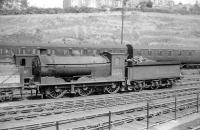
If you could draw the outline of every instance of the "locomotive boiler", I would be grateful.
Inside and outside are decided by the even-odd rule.
[[[110,62],[106,57],[100,56],[72,56],[74,57],[59,56],[41,55],[35,57],[32,62],[32,71],[33,75],[38,78],[35,78],[36,82],[38,80],[42,83],[46,84],[56,80],[56,79],[60,79],[61,82],[63,78],[63,82],[68,82],[72,81],[79,80],[84,77],[98,77],[107,76],[109,75],[110,67]],[[52,79],[55,78],[54,80]]]

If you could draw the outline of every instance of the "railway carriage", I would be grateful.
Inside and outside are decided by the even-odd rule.
[[[133,55],[136,56],[142,56],[146,58],[161,62],[172,61],[180,62],[181,63],[183,67],[190,68],[198,68],[200,65],[200,60],[199,58],[200,54],[200,50],[199,48],[183,47],[174,47],[176,48],[168,47],[158,46],[160,45],[156,46],[134,46],[133,51]]]
[[[84,43],[80,43],[66,42],[68,43],[63,42],[59,42],[53,41],[55,42],[41,43],[20,43],[16,45],[17,44],[8,43],[0,45],[0,57],[3,56],[8,56],[12,57],[14,55],[18,55],[18,54],[22,55],[27,54],[39,55],[45,53],[51,55],[64,56],[83,55],[87,56],[88,55],[98,55],[103,52],[122,53],[126,53],[126,46],[118,44],[112,43],[106,44],[102,44]]]
[[[28,54],[39,55],[43,53],[46,53],[50,55],[64,56],[85,55],[85,56],[90,55],[98,55],[103,52],[120,53],[126,53],[127,50],[126,45],[117,44],[113,43],[101,44],[86,43],[82,43],[75,41],[51,41],[53,42],[43,43],[30,43],[18,43],[17,45],[12,43],[8,43],[0,45],[0,57],[3,56],[8,56],[12,57],[15,54]],[[133,49],[132,54],[134,56],[140,56],[157,61],[174,61],[179,62],[185,67],[189,66],[190,68],[193,67],[199,67],[200,61],[199,57],[200,55],[200,49],[196,48],[186,47],[174,47],[154,45],[150,46],[135,45]]]

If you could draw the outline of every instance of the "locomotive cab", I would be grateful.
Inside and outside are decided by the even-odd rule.
[[[33,80],[32,67],[32,63],[33,59],[37,56],[36,55],[28,54],[17,54],[19,55],[14,55],[14,59],[15,63],[17,66],[21,66],[24,67],[24,84],[25,86],[29,86],[32,80]]]

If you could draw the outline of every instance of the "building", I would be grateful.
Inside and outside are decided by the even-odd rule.
[[[153,4],[154,7],[158,6],[162,6],[166,7],[166,6],[170,7],[175,5],[174,1],[172,0],[152,0]]]
[[[122,6],[122,1],[124,0],[63,0],[63,8],[72,7],[83,7],[98,8],[106,7],[111,8],[121,8]],[[127,0],[126,6],[129,7],[136,7],[140,2],[149,1],[153,2],[153,6],[162,6],[160,7],[165,6],[163,7],[170,6],[174,6],[174,1],[172,0]]]
[[[97,1],[99,0],[63,0],[63,8],[72,7],[84,7],[97,8],[97,4],[98,2]]]
[[[117,7],[122,7],[122,0],[63,0],[63,8],[72,7],[84,7],[82,6],[86,7],[95,8],[110,7],[119,8]]]

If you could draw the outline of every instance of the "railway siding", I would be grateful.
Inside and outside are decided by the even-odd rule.
[[[135,104],[139,102],[143,102],[147,100],[152,100],[156,99],[169,98],[173,97],[176,93],[177,96],[181,96],[190,95],[194,93],[198,93],[200,91],[198,87],[197,88],[193,87],[195,88],[191,88],[172,90],[168,90],[156,91],[153,93],[138,93],[133,95],[132,93],[126,94],[118,95],[120,94],[109,96],[111,95],[104,97],[99,97],[95,99],[88,98],[84,100],[85,99],[80,99],[73,101],[67,101],[61,102],[63,101],[55,102],[51,102],[44,104],[45,103],[39,104],[29,104],[26,106],[23,105],[15,106],[2,107],[0,110],[0,122],[4,123],[5,122],[9,122],[15,120],[23,120],[31,118],[46,117],[48,116],[74,112],[79,111],[83,111],[92,110],[100,108],[104,108],[115,107],[122,106],[124,105]],[[194,83],[193,85],[198,85],[198,83]]]
[[[57,118],[63,119],[58,122],[60,126],[60,129],[64,128],[68,128],[70,130],[88,129],[103,128],[108,128],[109,124],[108,119],[108,111],[112,112],[111,124],[113,128],[118,127],[120,127],[124,125],[135,126],[135,124],[141,124],[140,128],[138,125],[138,128],[142,129],[146,127],[147,116],[151,121],[151,126],[171,120],[175,119],[175,111],[177,114],[177,118],[182,117],[184,112],[185,115],[196,112],[195,97],[197,95],[191,95],[186,100],[186,97],[181,97],[178,101],[177,99],[177,104],[179,104],[175,110],[173,99],[172,101],[171,101],[164,99],[159,100],[161,99],[155,100],[157,101],[154,105],[154,102],[150,102],[149,110],[150,112],[148,117],[146,113],[147,109],[146,102],[142,102],[134,105],[134,107],[130,104],[125,106],[121,106],[112,108],[100,108],[97,110],[93,111],[70,113],[62,115],[56,118],[59,119]],[[47,123],[45,123],[45,117],[44,119],[40,118],[40,123],[38,124],[31,124],[30,121],[23,121],[17,124],[16,128],[12,128],[14,129],[23,128],[27,129],[36,128],[55,129],[55,125],[56,120],[53,117],[57,116],[56,115],[52,116],[51,121]],[[30,124],[26,126],[19,126],[24,123]],[[10,122],[8,126],[13,126],[14,122]],[[180,106],[184,106],[185,109],[180,109],[179,110]],[[77,127],[77,124],[79,124],[79,127]],[[158,104],[157,102],[161,102]],[[193,105],[190,104],[192,103]]]

